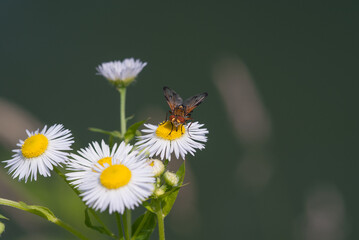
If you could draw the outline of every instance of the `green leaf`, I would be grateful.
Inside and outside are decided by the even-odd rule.
[[[5,230],[5,226],[1,221],[0,224],[0,237]]]
[[[132,228],[132,234],[133,232],[132,240],[148,240],[150,237],[156,226],[157,222],[157,216],[153,213],[146,211],[146,213],[137,218],[135,222],[133,223]]]
[[[122,139],[122,134],[118,131],[108,131],[97,128],[89,128],[90,131],[100,133],[111,136],[113,136],[113,137]]]
[[[0,219],[4,219],[9,220],[9,219],[1,214],[0,215]]]
[[[126,122],[134,118],[135,115],[134,114],[130,116],[125,119],[126,121]]]
[[[129,127],[127,131],[124,136],[125,140],[126,144],[127,143],[133,139],[135,137],[137,129],[147,121],[147,119],[136,123],[135,123]]]
[[[100,226],[96,226],[92,224],[89,214],[89,210],[87,207],[85,210],[85,225],[90,228],[103,234],[105,234],[109,236],[113,237],[113,234],[112,233],[107,231],[104,227]],[[121,235],[120,237],[122,237]]]
[[[146,201],[141,204],[149,211],[153,213],[155,213],[155,212],[151,203],[153,202],[150,203]]]
[[[32,205],[28,205],[25,203],[20,201],[19,204],[25,211],[29,212],[44,218],[47,219],[47,220],[55,223],[57,220],[57,219],[50,209],[46,208],[47,207]]]
[[[162,198],[161,207],[162,205],[162,212],[164,216],[167,216],[171,210],[177,197],[180,187],[176,187],[172,189],[171,189],[169,194]],[[183,162],[183,163],[179,169],[176,173],[176,174],[179,178],[179,182],[178,185],[182,185],[183,181],[184,181],[185,171],[185,162]]]

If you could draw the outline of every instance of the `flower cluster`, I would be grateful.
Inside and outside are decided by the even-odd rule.
[[[149,199],[155,199],[154,203],[165,194],[169,194],[181,186],[184,175],[184,164],[182,174],[166,171],[167,164],[173,157],[185,159],[187,154],[195,155],[196,150],[204,150],[208,132],[204,125],[197,122],[185,123],[176,123],[175,128],[172,121],[166,121],[156,125],[144,124],[143,135],[136,138],[134,145],[128,144],[133,138],[127,138],[126,124],[121,125],[121,133],[117,135],[104,131],[102,132],[121,139],[118,143],[108,145],[104,141],[91,143],[86,147],[79,150],[75,153],[70,153],[74,141],[70,130],[66,129],[60,124],[56,124],[50,127],[45,126],[41,131],[39,129],[33,132],[26,130],[28,137],[17,144],[18,149],[13,150],[14,154],[11,159],[4,161],[11,177],[26,181],[37,180],[37,174],[47,177],[51,176],[52,170],[65,166],[66,173],[62,175],[71,186],[77,190],[84,203],[89,207],[102,212],[108,209],[109,213],[115,212],[123,214],[126,209],[132,209]],[[97,73],[103,76],[111,82],[118,88],[124,89],[132,82],[147,64],[147,63],[132,59],[103,63],[97,67]],[[126,119],[122,110],[121,114],[121,119]],[[127,131],[135,131],[142,123],[135,128]],[[160,160],[152,158],[157,156]]]

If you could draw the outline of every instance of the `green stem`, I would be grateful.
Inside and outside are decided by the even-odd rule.
[[[132,232],[131,215],[131,210],[127,209],[126,208],[125,213],[123,216],[124,230],[125,234],[125,238],[126,240],[130,240],[131,238]]]
[[[68,224],[59,219],[49,210],[43,207],[39,206],[29,205],[19,203],[21,202],[16,202],[11,200],[0,198],[0,205],[10,206],[11,207],[26,211],[39,216],[63,228],[74,235],[80,239],[85,240],[89,239],[83,235],[83,234],[72,227]]]
[[[140,231],[146,222],[151,213],[148,211],[147,210],[144,216],[136,230],[134,234],[133,235],[131,240],[135,240],[137,236],[140,232]]]
[[[123,239],[123,231],[121,223],[121,217],[119,213],[117,212],[115,212],[115,213],[117,224],[119,236],[119,239]]]
[[[81,234],[81,233],[74,229],[69,225],[59,219],[56,219],[58,220],[54,222],[54,223],[68,231],[79,238],[80,239],[87,240],[88,238]]]
[[[157,209],[156,213],[158,222],[159,238],[159,240],[165,240],[165,234],[164,221],[164,217],[162,211],[161,200],[159,199],[158,198],[156,206],[157,205],[156,209]]]
[[[80,192],[72,185],[70,183],[66,178],[66,176],[56,167],[54,167],[54,170],[66,183],[75,193],[80,199],[82,203],[83,202],[80,196]],[[100,218],[93,209],[89,208],[88,208],[91,213],[98,222],[110,236],[115,237],[115,234],[111,232],[111,230],[104,224]]]
[[[119,87],[118,90],[120,94],[120,108],[121,128],[121,132],[122,136],[125,136],[126,130],[126,114],[125,110],[126,102],[126,87]],[[126,240],[130,240],[132,235],[131,230],[132,225],[131,222],[131,210],[127,209],[126,208],[124,216],[123,217],[124,231]]]
[[[120,93],[120,109],[121,127],[121,132],[122,136],[124,136],[126,132],[126,121],[125,112],[126,94],[126,87],[122,87],[118,88],[118,90]]]

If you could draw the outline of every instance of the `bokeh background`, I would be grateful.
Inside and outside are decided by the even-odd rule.
[[[75,149],[87,146],[88,142],[103,139],[101,135],[88,131],[88,126],[112,130],[119,129],[119,95],[104,79],[96,75],[95,67],[102,62],[133,57],[149,63],[128,91],[127,115],[136,114],[133,121],[151,117],[150,122],[154,124],[164,119],[168,107],[161,92],[164,85],[174,89],[185,98],[204,91],[209,92],[209,97],[193,114],[194,119],[204,123],[210,132],[206,149],[186,159],[188,186],[180,192],[175,208],[166,220],[167,239],[262,239],[327,240],[359,239],[359,198],[358,119],[359,7],[356,1],[113,1],[49,1],[1,0],[0,5],[0,160],[9,159],[17,141],[25,136],[25,129],[34,130],[46,124],[62,123],[73,132],[76,140]],[[62,219],[83,229],[83,206],[58,177],[40,178],[38,182],[20,183],[7,175],[4,164],[0,164],[0,197],[48,206]],[[0,212],[9,218],[2,239],[74,239],[71,235],[35,216],[2,206]],[[100,239],[101,235],[88,231],[94,239]],[[113,223],[114,217],[105,217],[109,223]]]

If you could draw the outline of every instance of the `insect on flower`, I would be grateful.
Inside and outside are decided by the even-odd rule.
[[[164,86],[166,87],[163,87],[164,95],[169,106],[171,110],[170,113],[169,119],[172,124],[172,128],[170,133],[168,134],[171,134],[174,125],[176,127],[176,131],[178,130],[178,126],[185,124],[187,120],[192,120],[191,116],[191,112],[199,105],[201,104],[208,95],[208,93],[206,92],[199,94],[196,95],[189,98],[184,101],[183,100],[176,92],[168,87]]]

